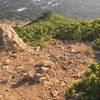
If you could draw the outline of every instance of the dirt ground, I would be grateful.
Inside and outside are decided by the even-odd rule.
[[[65,100],[65,96],[66,92],[73,84],[73,83],[77,82],[84,77],[84,73],[88,66],[92,63],[94,59],[94,55],[92,51],[88,45],[84,43],[80,42],[66,42],[62,43],[62,42],[55,45],[49,45],[41,49],[40,47],[30,48],[20,51],[1,51],[0,54],[0,100]]]

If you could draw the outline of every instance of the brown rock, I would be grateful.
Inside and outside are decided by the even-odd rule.
[[[60,93],[56,90],[53,91],[52,89],[50,92],[53,97],[57,97],[59,94]]]

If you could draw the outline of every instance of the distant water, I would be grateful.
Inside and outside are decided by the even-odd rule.
[[[73,17],[78,19],[85,18],[91,18],[100,17],[100,0],[0,0],[0,19],[24,19],[26,20],[30,19],[32,20],[37,18],[42,15],[42,13],[48,10],[53,11],[54,11],[61,14],[69,17]]]

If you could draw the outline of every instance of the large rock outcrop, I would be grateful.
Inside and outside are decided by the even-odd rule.
[[[27,46],[26,45],[22,40],[17,34],[14,30],[11,25],[9,25],[1,24],[0,27],[0,49],[15,49],[13,50],[17,49],[21,48],[19,49],[23,49]]]

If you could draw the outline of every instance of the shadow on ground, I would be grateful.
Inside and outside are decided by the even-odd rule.
[[[31,79],[33,78],[28,78],[30,79],[21,79],[17,81],[13,84],[12,83],[11,88],[17,88],[25,85],[26,84],[29,86],[41,83],[39,82],[40,81],[36,82],[33,80]]]

